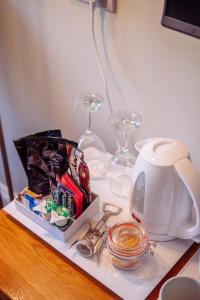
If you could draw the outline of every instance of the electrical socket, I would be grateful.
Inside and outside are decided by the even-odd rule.
[[[117,4],[117,0],[96,0],[96,6],[99,7],[103,8],[108,11],[114,13],[116,13]],[[79,0],[79,1],[89,4],[90,2],[90,0]]]

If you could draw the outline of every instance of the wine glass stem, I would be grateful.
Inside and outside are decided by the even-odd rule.
[[[87,133],[91,133],[92,131],[92,124],[91,113],[89,110],[88,115],[88,123],[86,131]]]
[[[118,130],[115,128],[113,129],[114,135],[114,136],[117,148],[118,151],[121,151],[122,146],[119,140],[120,139]]]
[[[128,132],[129,131],[125,130],[124,135],[124,146],[123,144],[121,151],[122,149],[122,153],[127,153],[129,151],[128,146]]]

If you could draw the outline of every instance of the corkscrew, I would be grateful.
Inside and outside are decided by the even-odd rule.
[[[87,225],[87,227],[85,232],[80,239],[79,239],[72,243],[71,247],[76,244],[76,248],[83,256],[88,258],[93,256],[94,255],[96,256],[98,261],[99,261],[99,257],[101,252],[104,247],[106,239],[107,233],[109,227],[105,224],[110,216],[115,216],[121,213],[123,209],[120,207],[116,205],[108,203],[103,203],[102,209],[104,213],[102,217],[96,224],[92,225],[90,221]]]

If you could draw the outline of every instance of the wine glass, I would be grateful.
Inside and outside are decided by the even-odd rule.
[[[90,177],[94,179],[103,177],[106,173],[107,165],[107,161],[106,148],[103,142],[94,132],[92,128],[92,113],[96,112],[102,108],[104,102],[103,97],[96,93],[89,93],[87,94],[81,94],[75,101],[75,107],[87,112],[87,126],[83,134],[80,136],[78,145],[79,149],[84,152],[84,157],[90,171]]]
[[[130,187],[130,183],[131,173],[132,173],[136,158],[129,145],[129,133],[135,130],[140,127],[142,121],[142,117],[138,113],[125,110],[121,110],[123,111],[118,111],[111,114],[109,121],[110,125],[114,128],[115,136],[118,142],[119,149],[113,156],[110,161],[109,166],[109,178],[108,183],[110,188],[113,193],[119,196],[124,196],[124,197],[128,196]]]

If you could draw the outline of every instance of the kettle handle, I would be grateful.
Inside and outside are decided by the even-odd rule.
[[[197,172],[188,158],[184,158],[182,159],[177,161],[174,166],[176,171],[186,187],[192,199],[195,212],[195,216],[196,220],[195,224],[191,227],[186,229],[182,228],[179,227],[176,233],[176,236],[183,239],[189,239],[199,234],[200,232],[200,174]]]

